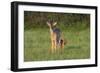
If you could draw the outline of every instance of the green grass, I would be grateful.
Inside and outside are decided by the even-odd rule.
[[[36,29],[26,30],[24,32],[24,61],[40,61],[55,60],[62,60],[77,59],[85,59],[90,58],[90,33],[89,28],[83,30],[69,29],[65,28],[67,29],[62,29],[63,34],[65,39],[67,42],[67,44],[66,44],[63,52],[62,53],[58,52],[60,53],[53,53],[53,54],[49,52],[50,47],[51,45],[50,40],[50,36],[49,29],[47,28],[34,28]]]

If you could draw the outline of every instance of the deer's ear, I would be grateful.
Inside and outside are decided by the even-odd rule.
[[[49,22],[46,22],[47,25],[49,25]]]
[[[48,22],[46,22],[49,27],[50,25],[50,23]]]
[[[58,22],[54,22],[53,26],[55,26],[57,23]]]

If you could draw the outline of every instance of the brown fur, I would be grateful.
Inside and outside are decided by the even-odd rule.
[[[55,23],[54,23],[51,25],[48,21],[47,23],[48,25],[50,30],[51,42],[51,52],[53,53],[57,51],[58,50],[59,50],[61,49],[59,48],[64,49],[65,42],[63,38],[62,39],[62,35],[61,34],[60,44],[58,46],[56,40],[57,36],[55,32],[53,32],[53,28],[52,30],[53,24],[57,24]]]

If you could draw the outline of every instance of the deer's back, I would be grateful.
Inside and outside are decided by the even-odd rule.
[[[58,44],[60,39],[61,33],[61,32],[59,28],[53,28],[53,33],[57,34],[56,35],[56,40]]]

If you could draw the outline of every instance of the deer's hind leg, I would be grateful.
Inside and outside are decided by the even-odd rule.
[[[64,50],[64,40],[62,38],[60,42],[61,51],[63,54]]]

